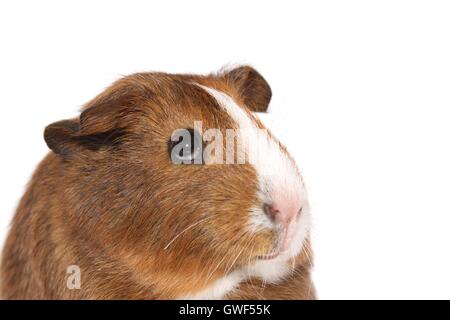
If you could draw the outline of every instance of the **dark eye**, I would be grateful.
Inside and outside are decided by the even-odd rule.
[[[199,133],[193,129],[178,129],[173,132],[171,137],[168,143],[168,148],[169,154],[171,161],[175,164],[192,164],[190,163],[200,164],[202,161],[202,141],[201,137]]]

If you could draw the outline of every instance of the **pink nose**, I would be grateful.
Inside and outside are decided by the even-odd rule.
[[[270,204],[266,203],[262,206],[265,213],[273,222],[281,224],[286,226],[296,217],[301,214],[301,208],[299,209],[293,206],[285,205],[285,206],[273,203]]]

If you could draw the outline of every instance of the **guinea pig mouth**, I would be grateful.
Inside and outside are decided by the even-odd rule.
[[[259,260],[271,260],[276,258],[281,254],[286,251],[287,247],[288,247],[287,238],[287,232],[286,228],[280,228],[278,231],[278,235],[274,244],[273,249],[272,251],[266,254],[258,255],[257,258]]]
[[[262,255],[257,256],[257,259],[260,260],[270,260],[274,259],[279,256],[281,252],[279,251],[275,251],[277,252],[274,252]]]
[[[299,231],[298,229],[299,223],[298,218],[286,226],[279,226],[277,229],[277,235],[272,249],[269,253],[256,256],[258,260],[269,260],[277,258],[277,257],[290,251],[290,247],[291,248]]]

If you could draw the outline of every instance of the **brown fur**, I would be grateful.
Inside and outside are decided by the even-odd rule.
[[[268,232],[250,235],[243,230],[246,217],[242,213],[256,203],[256,172],[251,165],[183,165],[173,165],[168,157],[167,142],[174,128],[190,128],[195,120],[203,120],[203,128],[233,128],[234,124],[227,114],[219,112],[215,101],[192,81],[225,91],[252,111],[266,111],[271,95],[270,88],[262,77],[251,67],[241,67],[226,73],[203,76],[150,73],[135,74],[119,80],[85,106],[79,118],[57,122],[47,127],[44,134],[46,142],[52,150],[38,166],[19,205],[4,247],[0,275],[2,296],[7,299],[169,299],[200,290],[233,269],[245,264],[271,249],[274,235]],[[281,284],[265,285],[254,279],[242,284],[229,298],[308,299],[314,298],[309,272],[311,259],[304,254],[298,258],[294,273]],[[68,265],[78,265],[81,270],[81,290],[69,290],[66,285]],[[179,233],[202,219],[206,220],[183,233],[164,251],[165,246]],[[241,255],[235,260],[236,253],[241,251]]]

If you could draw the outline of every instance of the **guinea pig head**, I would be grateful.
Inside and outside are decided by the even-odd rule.
[[[212,297],[235,286],[247,277],[258,277],[266,281],[277,281],[289,272],[291,262],[301,251],[308,234],[310,221],[306,192],[298,168],[286,149],[262,123],[253,112],[266,112],[271,96],[271,89],[263,77],[251,67],[245,66],[204,76],[157,73],[139,73],[120,79],[85,106],[79,118],[57,122],[48,126],[45,131],[45,140],[64,166],[63,179],[65,190],[59,195],[68,209],[60,218],[67,233],[73,235],[73,242],[80,237],[93,248],[107,252],[109,256],[130,268],[138,281],[152,288],[154,296],[163,298],[194,297],[200,292],[207,292]]]

